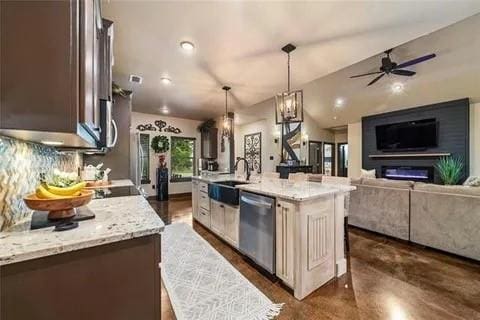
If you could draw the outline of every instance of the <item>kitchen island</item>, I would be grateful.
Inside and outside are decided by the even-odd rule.
[[[194,218],[242,252],[241,243],[241,216],[257,214],[253,212],[241,212],[241,210],[250,210],[248,206],[242,207],[242,194],[252,194],[270,197],[275,205],[273,209],[274,221],[274,253],[275,275],[294,291],[294,296],[300,300],[335,277],[339,277],[346,272],[346,261],[344,251],[344,218],[345,196],[356,187],[324,184],[313,182],[293,182],[282,179],[264,179],[260,181],[249,183],[241,179],[242,183],[234,187],[240,191],[240,206],[224,204],[208,197],[208,185],[236,178],[232,176],[225,177],[219,176],[214,178],[201,176],[194,179],[193,184],[193,204]]]
[[[160,233],[164,227],[163,222],[142,196],[128,196],[124,197],[94,200],[86,207],[95,214],[95,219],[79,222],[79,227],[70,231],[56,232],[50,227],[31,231],[29,223],[16,227],[13,231],[0,233],[1,320],[46,319],[50,320],[59,319],[159,319],[160,315]]]

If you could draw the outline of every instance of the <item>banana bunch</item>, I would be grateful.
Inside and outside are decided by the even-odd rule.
[[[76,184],[69,187],[62,188],[60,187],[52,186],[44,182],[36,189],[36,194],[38,198],[47,199],[63,199],[81,195],[81,190],[86,187],[86,182],[80,182]]]

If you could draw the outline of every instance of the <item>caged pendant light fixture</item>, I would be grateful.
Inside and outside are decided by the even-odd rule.
[[[224,113],[223,121],[222,136],[228,139],[231,137],[233,128],[233,117],[229,114],[228,109],[228,93],[231,88],[232,87],[226,86],[222,88],[225,92],[225,115]]]
[[[288,123],[303,122],[303,90],[295,90],[291,91],[290,84],[290,53],[296,49],[296,47],[290,43],[285,46],[281,50],[287,53],[288,59],[287,65],[288,69],[287,86],[287,91],[282,92],[277,94],[275,98],[276,104],[276,124]]]

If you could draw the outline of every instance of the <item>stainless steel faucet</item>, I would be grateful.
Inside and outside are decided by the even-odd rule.
[[[238,165],[238,163],[243,160],[245,163],[247,175],[246,176],[246,180],[249,181],[250,177],[250,168],[248,162],[245,158],[241,157],[237,157],[237,160],[235,164],[234,169],[236,172]]]

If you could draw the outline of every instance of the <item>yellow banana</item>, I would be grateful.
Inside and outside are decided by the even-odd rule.
[[[76,193],[86,187],[86,182],[81,182],[69,187],[63,188],[52,186],[45,184],[45,189],[52,193],[56,195],[65,196],[72,196]]]
[[[36,190],[36,195],[38,198],[47,199],[63,199],[67,197],[63,196],[62,196],[54,194],[45,189],[41,184]]]

